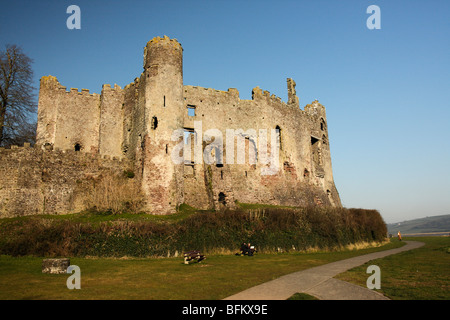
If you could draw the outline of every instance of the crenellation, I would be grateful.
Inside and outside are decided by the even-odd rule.
[[[173,38],[172,39],[165,35],[162,38],[158,36],[156,37],[155,37],[148,42],[147,45],[150,44],[154,45],[157,44],[169,44],[177,48],[181,48],[181,44],[179,43],[177,39]]]
[[[276,103],[281,104],[279,103],[285,104],[280,97],[279,97],[274,94],[273,93],[270,97],[270,99]]]
[[[237,98],[238,100],[239,98],[239,91],[235,88],[228,88],[228,89],[227,93]]]
[[[270,104],[272,103],[286,105],[286,103],[282,101],[282,99],[274,94],[272,94],[268,91],[267,90],[263,90],[258,86],[252,89],[252,100],[264,99],[265,100]]]
[[[233,88],[228,88],[227,91],[220,90],[212,88],[200,87],[201,86],[184,85],[184,92],[187,93],[189,89],[190,90],[201,90],[206,91],[206,94],[218,95],[233,96],[239,98],[239,92],[237,89]]]
[[[258,85],[257,87],[253,88],[252,91],[252,100],[256,100],[257,98],[261,98],[263,95],[262,91],[259,87]]]
[[[122,89],[125,90],[129,90],[135,87],[136,87],[137,84],[139,80],[137,79],[139,78],[135,78],[134,82],[128,84]]]
[[[103,84],[102,87],[102,91],[109,91],[122,90],[122,89],[119,85],[115,84],[113,85],[115,86],[111,86],[111,84]]]

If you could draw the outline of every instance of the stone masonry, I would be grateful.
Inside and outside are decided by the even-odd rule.
[[[288,102],[284,102],[279,98],[257,87],[252,90],[252,100],[240,100],[238,90],[233,88],[223,91],[183,84],[183,49],[178,41],[165,36],[152,38],[144,48],[143,73],[126,87],[103,85],[101,94],[89,93],[89,90],[72,88],[68,90],[53,76],[41,77],[38,107],[37,141],[34,147],[26,146],[0,150],[0,217],[44,213],[62,214],[86,209],[80,200],[84,184],[89,177],[117,174],[126,170],[132,170],[145,198],[142,210],[154,214],[173,214],[183,202],[199,209],[233,208],[237,202],[297,206],[323,205],[328,206],[342,206],[333,180],[327,122],[325,109],[317,100],[300,109],[294,80],[287,78]]]

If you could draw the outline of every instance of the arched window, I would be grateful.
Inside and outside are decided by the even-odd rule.
[[[77,142],[74,146],[74,150],[78,152],[79,150],[80,152],[82,148],[80,144],[78,143]]]
[[[281,129],[279,125],[278,124],[275,128],[278,134],[279,140],[279,149],[282,150],[282,138]]]
[[[224,204],[222,205],[226,205],[226,195],[222,192],[220,192],[218,196],[218,199],[219,203]]]

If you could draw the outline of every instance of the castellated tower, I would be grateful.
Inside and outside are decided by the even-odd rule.
[[[183,185],[183,173],[184,167],[183,163],[174,163],[171,158],[171,154],[178,141],[172,141],[172,132],[183,128],[184,105],[183,100],[183,50],[178,41],[164,36],[164,38],[156,37],[149,41],[144,50],[145,108],[145,124],[146,132],[144,138],[142,187],[148,201],[147,210],[152,213],[163,214],[174,213],[179,205],[183,203],[184,194]]]

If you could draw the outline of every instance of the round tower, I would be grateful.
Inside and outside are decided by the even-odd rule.
[[[143,143],[143,189],[147,198],[147,209],[154,214],[167,214],[174,213],[176,209],[184,200],[183,178],[184,164],[175,164],[171,158],[171,152],[178,142],[171,139],[173,131],[183,128],[184,110],[183,87],[183,74],[182,70],[183,50],[179,42],[175,39],[170,39],[165,35],[163,38],[157,37],[149,41],[144,50],[145,105],[145,120],[146,132]]]

